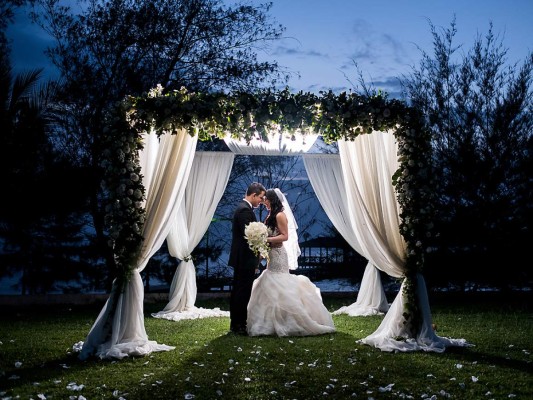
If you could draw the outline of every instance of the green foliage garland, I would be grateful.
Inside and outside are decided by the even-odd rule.
[[[422,120],[416,111],[398,100],[388,100],[386,95],[364,96],[352,93],[321,92],[320,96],[305,92],[292,93],[287,89],[278,92],[266,90],[255,93],[194,93],[183,89],[165,93],[160,85],[144,96],[128,98],[116,105],[110,113],[107,125],[104,164],[106,174],[104,183],[109,195],[106,209],[110,240],[114,252],[120,280],[126,283],[137,260],[142,243],[142,229],[145,217],[143,202],[145,196],[138,155],[143,145],[140,134],[153,130],[158,134],[176,134],[182,130],[191,135],[198,135],[199,140],[209,140],[213,137],[221,138],[227,135],[248,140],[257,135],[268,141],[268,133],[273,130],[285,132],[291,137],[312,132],[319,133],[327,143],[340,139],[353,140],[359,135],[380,131],[394,130],[399,146],[399,170],[392,176],[401,210],[400,230],[407,244],[406,275],[406,300],[405,319],[412,332],[417,332],[421,320],[416,299],[416,277],[423,267],[425,252],[429,251],[426,242],[432,231],[431,151],[428,132],[423,128]]]

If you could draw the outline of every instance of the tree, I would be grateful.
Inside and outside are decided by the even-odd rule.
[[[167,91],[185,86],[190,90],[254,90],[260,86],[273,85],[286,79],[276,62],[259,62],[256,54],[282,35],[283,27],[271,25],[268,15],[271,4],[265,4],[254,7],[239,3],[232,7],[225,6],[220,0],[97,0],[82,1],[79,9],[74,10],[61,4],[60,0],[38,0],[41,8],[33,14],[34,19],[55,39],[55,45],[47,53],[64,80],[62,99],[65,113],[62,122],[62,128],[56,132],[55,144],[69,151],[70,161],[91,169],[91,213],[100,253],[105,256],[108,269],[112,269],[115,260],[108,246],[102,201],[104,197],[100,184],[102,173],[100,165],[107,108],[127,95],[138,95],[162,83]]]
[[[53,288],[57,279],[65,281],[79,277],[84,258],[77,250],[84,239],[81,235],[83,222],[77,216],[77,212],[83,204],[83,198],[79,197],[75,185],[69,184],[79,181],[73,170],[60,161],[53,149],[49,134],[54,112],[53,101],[58,86],[53,82],[40,83],[42,70],[38,69],[15,75],[11,71],[8,53],[4,52],[0,54],[0,121],[1,127],[0,166],[4,177],[3,184],[5,195],[0,197],[0,234],[2,246],[0,277],[22,271],[20,287],[22,293],[46,292]],[[72,191],[64,195],[64,185],[68,186]]]
[[[457,31],[454,18],[449,27],[440,31],[430,22],[434,46],[433,56],[422,51],[422,59],[418,68],[414,67],[412,73],[403,77],[402,84],[409,101],[423,112],[432,135],[434,155],[436,198],[436,229],[439,235],[434,245],[437,251],[428,260],[428,277],[447,283],[451,281],[464,286],[468,281],[505,285],[531,279],[531,275],[519,260],[526,258],[526,243],[531,243],[531,184],[529,174],[533,154],[531,148],[533,121],[531,117],[532,103],[533,53],[529,54],[521,66],[509,65],[506,57],[507,51],[499,37],[494,33],[492,23],[484,37],[478,34],[471,49],[460,55],[461,47],[454,44],[454,38]]]

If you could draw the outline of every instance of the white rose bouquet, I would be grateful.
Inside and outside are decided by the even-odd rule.
[[[269,247],[267,241],[268,234],[268,230],[265,224],[261,222],[252,222],[245,226],[245,237],[247,240],[250,248],[255,254],[267,259],[268,259],[268,255]]]

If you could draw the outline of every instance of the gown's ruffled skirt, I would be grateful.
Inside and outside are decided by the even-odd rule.
[[[331,314],[323,304],[319,289],[305,276],[291,274],[287,272],[272,272],[267,268],[254,282],[250,301],[248,305],[247,332],[251,336],[267,335],[286,336],[300,336],[317,335],[336,332]]]

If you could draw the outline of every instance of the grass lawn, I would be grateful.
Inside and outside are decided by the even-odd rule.
[[[53,305],[3,307],[0,317],[0,399],[316,399],[320,398],[395,399],[533,399],[533,333],[532,294],[504,294],[484,293],[477,295],[429,294],[434,323],[440,336],[465,339],[476,346],[467,348],[452,348],[443,353],[389,353],[355,342],[375,331],[383,317],[360,317],[334,316],[337,332],[323,336],[283,338],[267,337],[256,338],[228,335],[229,318],[211,318],[175,322],[153,318],[149,314],[162,310],[164,303],[145,305],[145,326],[150,340],[177,347],[174,351],[153,353],[149,356],[115,361],[94,359],[80,361],[72,350],[74,343],[84,341],[102,306],[83,306]],[[324,296],[324,301],[330,311],[352,303],[355,297]],[[196,301],[199,307],[228,309],[228,299]]]

